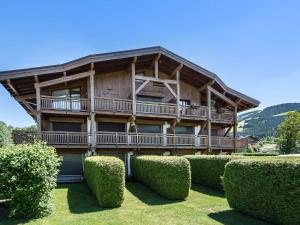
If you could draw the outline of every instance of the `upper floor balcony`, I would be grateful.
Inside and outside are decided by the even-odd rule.
[[[86,114],[90,112],[91,108],[91,103],[90,99],[73,98],[65,97],[41,96],[41,111],[54,112],[75,113],[73,114],[80,113]],[[148,117],[171,118],[177,118],[177,105],[173,103],[152,102],[144,101],[136,101],[136,116]],[[105,114],[126,115],[130,116],[132,113],[132,100],[128,99],[109,98],[101,97],[95,97],[94,102],[94,109],[96,113],[101,114]],[[182,119],[201,120],[206,120],[208,117],[208,106],[190,105],[180,105],[180,116]],[[211,111],[212,115],[212,122],[219,122],[232,123],[234,120],[234,112],[227,110],[220,112],[216,110],[212,109]]]

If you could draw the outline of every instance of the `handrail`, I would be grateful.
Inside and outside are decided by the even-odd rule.
[[[78,98],[66,97],[46,96],[41,96],[41,109],[48,110],[57,110],[82,112],[88,112],[90,109],[90,100],[88,99]]]

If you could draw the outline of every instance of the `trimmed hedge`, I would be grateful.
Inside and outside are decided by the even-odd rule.
[[[134,178],[135,178],[157,192],[162,196],[169,199],[176,200],[182,200],[187,198],[189,194],[189,190],[191,185],[191,175],[189,162],[185,158],[174,156],[138,156],[136,157],[132,157],[131,162],[131,168]]]
[[[124,200],[125,174],[125,169],[123,161],[115,157],[103,156],[93,156],[85,159],[84,164],[85,172],[84,170],[84,175],[88,185],[96,197],[98,202],[101,207],[110,208],[120,207]]]
[[[236,155],[249,156],[277,156],[280,154],[276,153],[232,153],[232,155]]]
[[[224,182],[225,191],[228,202],[231,207],[241,212],[278,224],[300,225],[300,160],[276,158],[275,157],[271,159],[259,159],[235,160],[227,164],[225,169]]]
[[[223,176],[225,168],[226,163],[234,159],[239,159],[244,156],[221,155],[187,155],[183,157],[187,159],[190,161],[191,169],[192,182],[195,183],[207,186],[218,190],[223,190],[222,182],[221,177]]]
[[[10,199],[12,200],[9,204],[9,216],[33,218],[41,217],[50,214],[52,210],[52,206],[50,202],[51,192],[56,187],[56,179],[59,169],[60,159],[56,153],[55,149],[44,144],[46,143],[38,142],[33,144],[26,144],[14,145],[0,149],[0,187],[2,198]]]

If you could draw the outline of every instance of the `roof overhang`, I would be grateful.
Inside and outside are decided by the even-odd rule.
[[[199,83],[199,87],[203,86],[207,82],[215,81],[212,83],[217,90],[224,93],[235,102],[240,102],[244,105],[237,110],[241,111],[256,107],[260,104],[260,102],[248,96],[228,87],[217,75],[185,59],[162,47],[158,46],[159,47],[153,47],[107,53],[97,54],[91,55],[71,61],[66,63],[55,65],[33,68],[4,71],[0,72],[0,81],[9,92],[15,97],[15,93],[8,84],[7,81],[15,81],[27,79],[32,79],[33,83],[31,93],[34,93],[34,80],[37,76],[42,78],[50,75],[57,76],[67,71],[74,71],[79,69],[77,68],[84,68],[89,67],[89,64],[118,62],[126,60],[130,61],[133,57],[137,57],[146,63],[150,56],[154,58],[156,54],[161,54],[161,61],[165,61],[165,68],[168,69],[168,64],[172,64],[176,67],[181,64],[183,65],[182,74],[183,72],[182,78],[188,80],[199,76],[199,79],[192,83]],[[30,94],[30,92],[26,92],[26,94]]]

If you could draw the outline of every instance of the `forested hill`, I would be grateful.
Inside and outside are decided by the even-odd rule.
[[[282,122],[286,113],[292,111],[296,111],[300,112],[300,103],[284,103],[286,104],[281,104],[273,106],[268,107],[263,110],[258,110],[245,113],[238,115],[238,131],[240,135],[248,135],[261,136],[259,137],[266,136],[274,136],[276,133],[276,129],[278,125]]]

